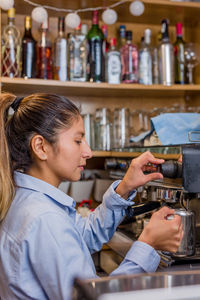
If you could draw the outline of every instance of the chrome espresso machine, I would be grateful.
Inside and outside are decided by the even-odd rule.
[[[200,144],[191,144],[182,146],[182,163],[175,161],[167,161],[163,164],[158,166],[157,170],[163,174],[164,179],[151,182],[138,189],[138,203],[128,209],[127,216],[119,227],[119,230],[136,240],[148,221],[153,211],[165,205],[169,206],[175,210],[175,214],[181,215],[183,225],[184,235],[183,239],[177,253],[173,254],[167,253],[167,255],[171,255],[174,261],[187,260],[185,259],[194,260],[200,259]],[[113,170],[112,163],[107,161],[107,168],[110,168],[110,175],[114,178],[120,177],[120,171]],[[128,167],[128,163],[126,166],[124,164],[124,169]],[[121,177],[123,173],[121,170]],[[173,216],[169,216],[171,219]]]

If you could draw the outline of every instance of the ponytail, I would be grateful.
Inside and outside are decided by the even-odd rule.
[[[14,184],[13,176],[11,167],[11,163],[9,149],[6,134],[6,125],[8,121],[8,111],[10,106],[15,98],[15,96],[11,94],[1,94],[0,99],[0,222],[4,219],[10,206],[14,196],[15,191]]]

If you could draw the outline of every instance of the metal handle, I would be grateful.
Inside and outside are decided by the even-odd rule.
[[[190,142],[200,142],[200,138],[199,140],[197,139],[198,140],[193,140],[192,138],[192,134],[200,134],[200,131],[192,131],[188,132],[188,138]]]

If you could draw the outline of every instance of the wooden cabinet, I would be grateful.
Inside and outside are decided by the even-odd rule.
[[[64,82],[53,80],[12,78],[0,77],[1,91],[8,91],[18,95],[24,95],[36,92],[51,92],[65,95],[66,96],[77,103],[81,108],[82,113],[90,112],[93,113],[97,107],[108,107],[112,110],[117,107],[127,106],[131,109],[144,109],[149,110],[155,107],[172,106],[175,102],[180,105],[185,104],[189,106],[196,106],[200,105],[200,66],[195,69],[195,85],[175,85],[168,87],[160,85],[145,86],[137,84],[126,84],[112,85],[105,83],[92,83],[88,82],[84,83],[70,82],[71,81]],[[143,15],[139,17],[132,16],[129,11],[129,5],[133,1],[129,0],[124,3],[114,8],[118,14],[118,20],[116,24],[108,26],[108,37],[116,36],[120,24],[125,24],[128,30],[132,30],[134,42],[139,44],[140,40],[145,28],[149,27],[152,31],[152,43],[156,45],[157,34],[161,27],[160,23],[163,18],[168,18],[170,22],[170,36],[171,42],[175,42],[175,26],[178,21],[183,23],[184,40],[200,43],[200,3],[194,2],[182,2],[166,0],[142,0],[145,6],[145,10]],[[64,8],[75,9],[89,7],[95,7],[112,4],[117,1],[109,0],[105,1],[97,0],[80,0],[68,1],[60,0],[56,1],[50,0],[38,0],[37,3]],[[16,23],[22,34],[24,29],[23,24],[25,15],[30,14],[34,7],[21,0],[15,0],[16,16]],[[57,13],[48,9],[50,20],[50,30],[53,40],[57,33],[57,16],[66,14]],[[80,13],[81,21],[91,26],[91,12]],[[38,30],[39,24],[33,22],[33,34],[36,39],[38,38]],[[2,27],[7,23],[7,13],[3,11],[1,13]],[[116,155],[112,153],[95,152],[95,156],[103,156]]]

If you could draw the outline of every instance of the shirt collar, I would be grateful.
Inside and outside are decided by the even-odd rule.
[[[17,187],[20,187],[40,192],[52,198],[59,203],[65,206],[75,207],[76,204],[74,200],[69,196],[57,188],[48,183],[44,181],[29,175],[19,172],[15,171],[14,174],[15,184],[16,182]]]

